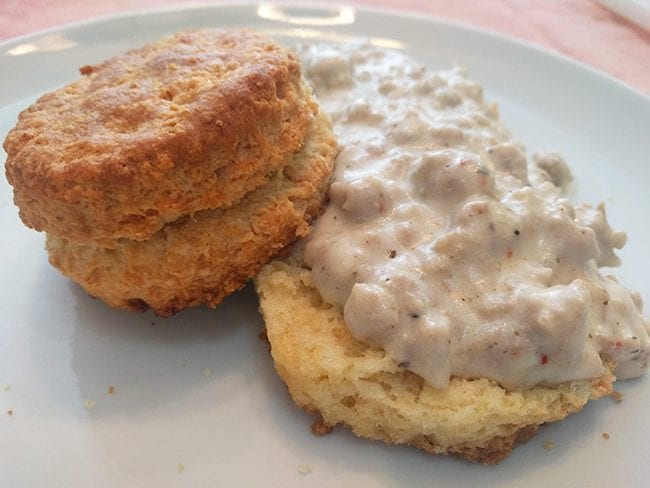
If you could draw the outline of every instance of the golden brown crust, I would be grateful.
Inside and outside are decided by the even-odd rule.
[[[199,211],[193,216],[167,225],[146,241],[139,242],[123,239],[112,249],[74,243],[48,234],[47,246],[51,263],[87,290],[91,295],[99,297],[111,305],[136,311],[150,307],[159,315],[170,315],[184,308],[200,304],[216,305],[227,295],[243,287],[247,280],[283,248],[308,231],[308,223],[321,209],[332,169],[336,149],[329,120],[324,114],[319,114],[307,133],[305,145],[288,166],[262,186],[247,195],[233,208]]]
[[[119,238],[146,240],[168,222],[204,209],[230,206],[250,190],[265,183],[267,174],[288,164],[291,156],[300,146],[316,107],[300,77],[300,62],[290,50],[276,44],[266,37],[249,31],[198,30],[180,33],[94,66],[82,67],[83,79],[45,95],[20,115],[18,123],[5,140],[7,178],[14,187],[14,198],[26,225],[75,242],[114,246]]]
[[[322,433],[338,424],[349,426],[359,436],[391,443],[412,445],[433,454],[454,455],[473,462],[493,464],[508,456],[516,445],[534,435],[540,425],[559,420],[579,410],[590,400],[611,394],[614,377],[609,372],[600,378],[548,386],[541,385],[525,391],[507,391],[494,382],[486,379],[452,378],[446,390],[436,390],[415,374],[401,367],[381,350],[369,347],[355,340],[348,331],[339,308],[325,304],[312,286],[309,272],[292,260],[276,260],[263,268],[255,279],[255,283],[276,369],[287,385],[290,393],[297,405],[323,419],[318,424],[318,431]]]

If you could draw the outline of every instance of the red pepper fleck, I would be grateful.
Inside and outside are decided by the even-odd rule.
[[[513,254],[513,251],[512,250],[508,250],[506,254],[507,258],[511,258]]]
[[[543,354],[540,359],[540,364],[545,365],[543,364],[547,364],[548,360],[548,358],[547,354]]]
[[[623,346],[622,342],[618,341],[616,341],[615,344],[616,347],[618,348]]]

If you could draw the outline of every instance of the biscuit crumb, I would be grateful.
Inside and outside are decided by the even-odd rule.
[[[111,386],[108,387],[108,394],[110,395],[114,395],[115,393],[115,387],[111,385]]]
[[[91,410],[95,407],[96,403],[95,401],[89,399],[85,399],[83,402],[83,406],[86,410],[90,411]]]
[[[258,337],[260,341],[265,343],[267,347],[269,353],[271,353],[271,344],[268,338],[266,328],[263,331],[258,334]]]
[[[606,440],[607,440],[611,437],[610,436],[607,432],[603,432],[602,434],[602,438]]]
[[[556,444],[552,441],[548,440],[544,442],[543,447],[546,450],[551,450],[555,448],[556,446]]]
[[[318,420],[314,421],[311,427],[311,431],[313,435],[321,436],[326,435],[332,432],[333,428],[325,423],[323,419],[319,418]]]
[[[611,395],[611,398],[617,403],[621,403],[623,398],[623,393],[622,393],[618,391],[614,390]]]
[[[7,413],[9,416],[13,416],[14,411],[12,410],[14,409],[9,409],[8,408]]]
[[[179,474],[183,473],[185,468],[183,463],[178,463],[177,467],[177,471]]]
[[[305,464],[301,464],[297,466],[298,473],[300,473],[302,475],[306,475],[312,472],[312,470],[311,466]]]
[[[204,377],[210,377],[212,374],[212,372],[210,368],[205,368],[202,373]]]
[[[9,391],[11,389],[11,385],[5,383],[3,386],[3,390],[5,391]]]

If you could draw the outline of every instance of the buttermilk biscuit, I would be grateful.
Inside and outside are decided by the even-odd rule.
[[[285,382],[294,401],[305,410],[322,418],[315,431],[326,432],[337,424],[347,425],[359,436],[391,443],[412,445],[434,454],[454,455],[475,462],[495,464],[508,455],[516,444],[530,438],[542,424],[559,420],[581,409],[588,401],[612,394],[613,376],[610,372],[595,380],[575,381],[552,386],[539,386],[523,391],[507,391],[491,380],[452,378],[447,389],[434,389],[419,376],[401,367],[381,350],[368,347],[353,338],[347,328],[340,308],[326,304],[312,285],[309,271],[292,261],[283,262],[278,260],[264,267],[255,280],[257,290],[276,369]]]
[[[7,178],[14,188],[14,199],[25,225],[70,242],[116,247],[121,237],[144,242],[167,223],[202,210],[231,206],[249,191],[266,183],[268,174],[287,165],[302,143],[316,106],[301,78],[299,61],[293,52],[252,31],[197,30],[180,33],[99,64],[81,68],[82,79],[44,96],[20,115],[17,125],[5,139]]]
[[[269,179],[266,184],[249,193],[236,205],[228,209],[205,210],[165,226],[146,241],[120,240],[113,249],[78,243],[48,233],[47,246],[51,263],[93,295],[116,307],[139,310],[150,307],[161,316],[170,315],[181,309],[198,304],[216,305],[227,295],[243,287],[247,280],[283,248],[307,232],[309,223],[321,209],[331,173],[336,147],[327,116],[319,113],[309,128],[303,148],[295,155],[289,165]]]

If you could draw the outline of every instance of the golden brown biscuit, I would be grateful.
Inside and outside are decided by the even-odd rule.
[[[255,279],[255,283],[276,369],[287,385],[291,395],[298,406],[323,418],[316,425],[315,433],[326,432],[337,424],[347,425],[359,436],[391,443],[412,445],[434,454],[454,455],[475,462],[494,464],[508,456],[516,444],[530,438],[542,424],[559,420],[580,409],[590,400],[611,394],[614,378],[611,373],[590,381],[576,381],[550,386],[539,386],[523,391],[507,391],[491,380],[452,378],[448,389],[436,390],[415,374],[401,367],[381,350],[368,347],[354,339],[346,327],[341,309],[323,302],[317,290],[312,286],[310,272],[293,261],[276,260],[263,268]]]
[[[293,153],[299,149],[316,107],[300,75],[300,63],[293,52],[252,31],[197,30],[180,33],[99,64],[82,68],[83,79],[45,95],[20,115],[18,123],[5,140],[7,178],[14,188],[14,199],[25,225],[74,242],[114,247],[120,237],[144,241],[169,222],[201,210],[232,205],[247,192],[265,183],[267,174],[287,165]]]
[[[199,304],[216,305],[227,295],[243,287],[247,280],[277,253],[308,230],[308,224],[320,210],[325,197],[336,149],[327,115],[319,114],[309,128],[304,146],[287,167],[229,209],[206,210],[165,226],[145,242],[121,239],[113,249],[80,244],[48,234],[47,245],[51,263],[93,295],[116,307],[138,310],[150,307],[159,315],[170,315],[183,308]]]

